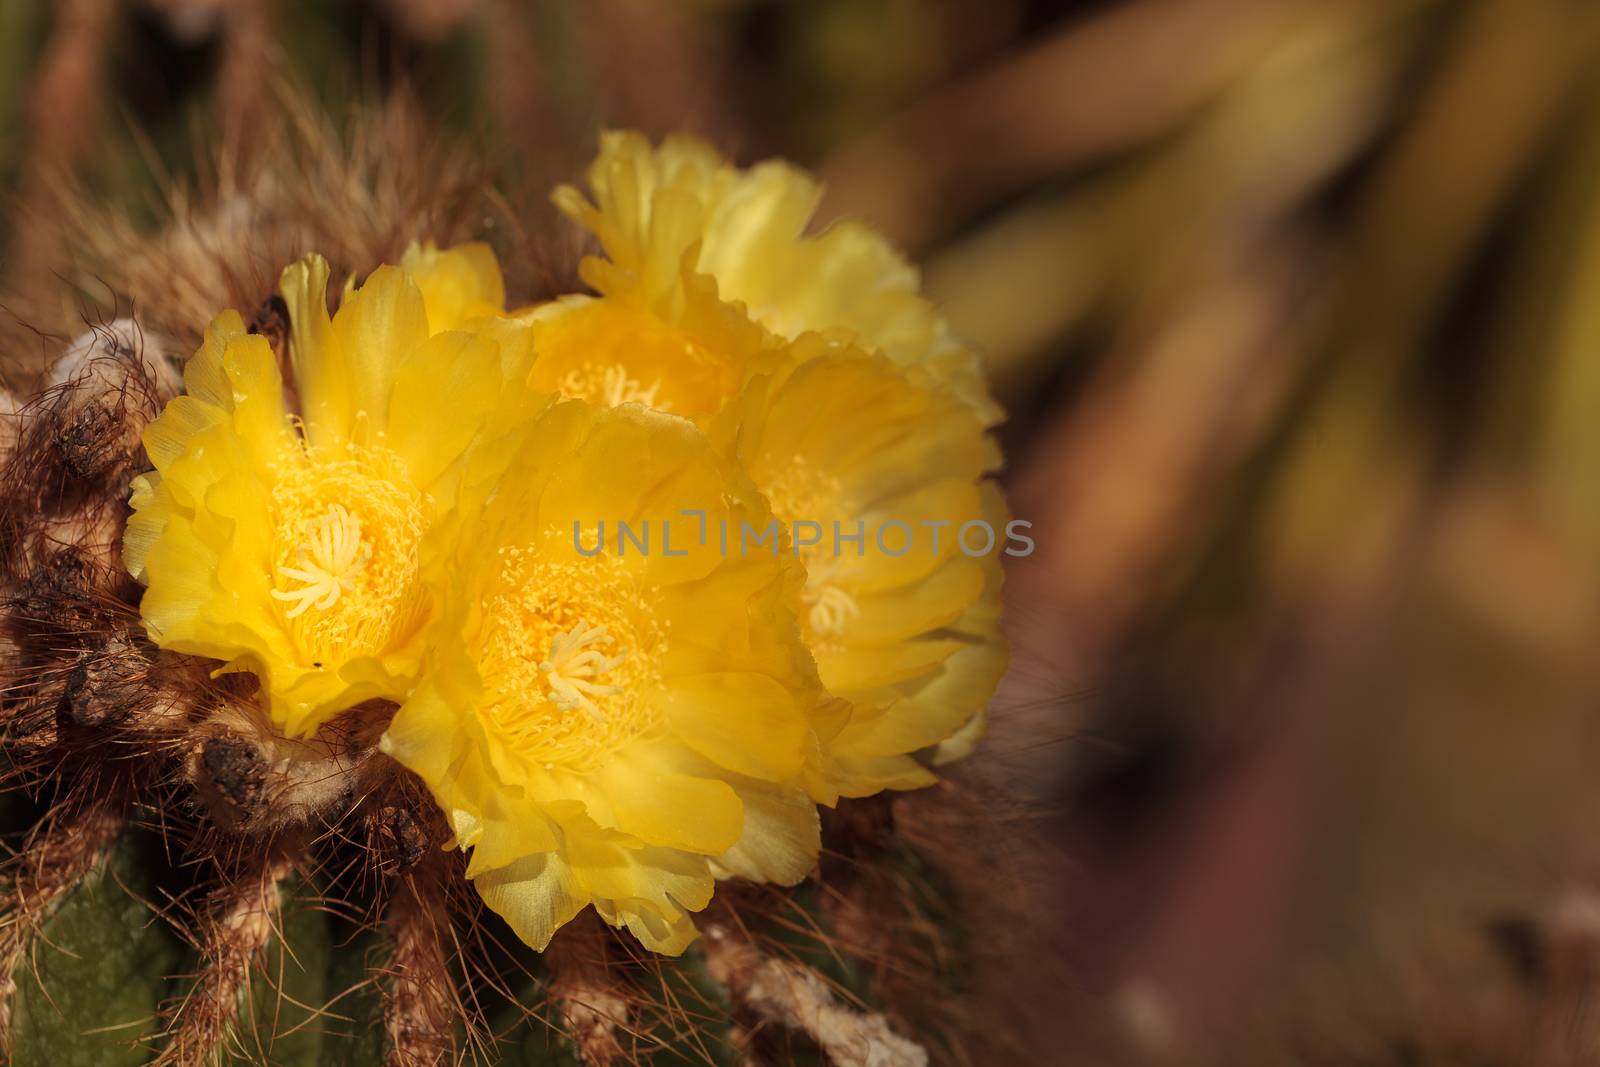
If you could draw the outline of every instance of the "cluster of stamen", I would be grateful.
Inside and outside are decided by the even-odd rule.
[[[270,595],[280,606],[281,617],[307,666],[331,667],[356,656],[382,653],[419,620],[418,553],[424,525],[423,497],[410,483],[398,459],[382,449],[349,447],[333,458],[312,451],[277,470],[272,502],[274,537]]]
[[[622,745],[656,726],[655,704],[649,697],[660,681],[659,664],[666,647],[666,625],[653,617],[651,593],[619,558],[606,554],[587,559],[571,551],[571,542],[554,535],[544,541],[501,549],[499,571],[484,601],[486,624],[477,655],[479,672],[486,685],[485,715],[519,756],[546,767],[593,768]]]
[[[629,374],[625,367],[612,363],[601,365],[586,363],[579,368],[567,372],[557,383],[558,390],[565,396],[603,406],[614,407],[632,403],[663,411],[670,411],[670,404],[657,398],[663,382],[658,378],[647,386]]]
[[[299,566],[282,566],[279,571],[283,576],[305,584],[293,590],[271,589],[272,597],[293,604],[284,617],[295,620],[309,609],[325,611],[337,603],[342,592],[350,589],[352,580],[372,559],[372,546],[363,540],[360,520],[341,504],[331,504],[322,518],[314,522],[305,542],[298,546]]]
[[[839,637],[849,623],[861,614],[860,608],[854,596],[838,585],[831,584],[825,579],[819,578],[808,571],[807,581],[802,593],[802,602],[808,610],[806,620],[812,633],[824,641]]]
[[[626,660],[630,650],[624,648],[617,656],[607,656],[594,645],[613,643],[606,626],[589,624],[581,618],[570,631],[556,635],[550,642],[549,658],[539,663],[539,669],[548,676],[550,701],[565,710],[580,708],[603,723],[606,717],[593,698],[615,696],[622,693],[621,686],[603,684],[595,680],[607,675]]]

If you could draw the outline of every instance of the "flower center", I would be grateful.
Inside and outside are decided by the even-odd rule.
[[[832,582],[829,575],[837,568],[823,567],[837,560],[807,560],[807,580],[801,594],[802,603],[808,609],[804,620],[818,644],[825,644],[839,637],[850,622],[861,614],[860,608],[853,595],[841,586]]]
[[[487,693],[487,715],[517,755],[548,768],[592,769],[623,744],[657,726],[658,716],[650,696],[660,682],[659,662],[666,646],[665,627],[653,617],[650,591],[615,556],[579,557],[542,552],[539,544],[501,549],[501,567],[490,593],[484,600],[486,626],[477,660]]]
[[[662,384],[659,378],[646,387],[639,379],[630,376],[623,366],[616,364],[597,365],[593,363],[584,363],[581,367],[567,372],[557,384],[562,395],[575,399],[581,399],[600,406],[614,407],[630,403],[635,403],[664,412],[670,410],[670,403],[657,399]]]
[[[736,392],[743,378],[736,370],[734,354],[727,353],[720,334],[708,348],[698,340],[700,329],[687,332],[658,318],[651,310],[611,299],[598,299],[556,310],[554,314],[536,319],[535,349],[539,352],[529,380],[536,388],[605,407],[636,402],[660,411],[689,416],[715,413]]]
[[[419,621],[422,598],[418,582],[418,549],[424,526],[423,496],[409,484],[399,459],[382,450],[351,447],[344,458],[328,460],[314,454],[279,471],[272,498],[274,525],[272,598],[277,602],[280,616],[307,665],[330,669],[356,656],[380,654]]]
[[[352,588],[352,579],[372,558],[372,546],[362,539],[360,520],[341,504],[330,504],[324,517],[308,524],[308,539],[299,545],[298,554],[301,566],[280,566],[280,573],[293,581],[305,584],[288,590],[272,589],[273,598],[293,603],[285,617],[294,620],[311,608],[324,612],[337,603],[342,592]]]
[[[548,676],[550,702],[565,710],[581,708],[604,724],[606,717],[593,698],[618,696],[624,692],[621,686],[602,683],[601,679],[626,661],[629,650],[624,648],[618,656],[608,657],[593,645],[613,643],[606,626],[589,624],[581,618],[569,632],[556,634],[550,642],[549,658],[538,665]]]

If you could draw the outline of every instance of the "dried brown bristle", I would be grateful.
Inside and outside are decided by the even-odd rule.
[[[456,1021],[462,1013],[450,972],[445,925],[450,921],[442,882],[452,872],[438,859],[409,868],[396,887],[382,925],[391,945],[388,965],[380,981],[384,996],[383,1020],[390,1039],[389,1067],[438,1067],[454,1058]]]
[[[398,91],[376,106],[354,106],[342,122],[331,119],[296,91],[284,87],[252,136],[248,153],[225,154],[209,177],[192,185],[166,188],[158,233],[132,221],[123,209],[85,195],[68,205],[82,286],[89,292],[109,291],[139,309],[141,320],[193,350],[209,320],[224,308],[237,308],[248,317],[272,300],[282,268],[313,249],[329,259],[335,279],[363,273],[381,262],[397,262],[411,241],[433,240],[442,246],[484,237],[486,222],[500,225],[502,265],[522,289],[547,283],[552,270],[543,250],[526,242],[495,187],[481,153],[441,136],[413,97]],[[577,245],[561,252],[561,273],[570,278]],[[256,325],[271,338],[268,321]]]
[[[370,748],[354,750],[337,739],[318,736],[306,739],[284,738],[255,703],[235,702],[220,704],[193,729],[184,771],[215,822],[229,829],[261,834],[334,823],[354,805],[358,795],[358,777],[366,760],[375,754]]]
[[[237,1043],[233,1037],[241,1012],[245,1009],[253,972],[259,967],[274,933],[282,905],[282,884],[292,869],[287,850],[277,849],[257,858],[215,893],[213,911],[201,918],[197,941],[202,963],[185,996],[173,1006],[168,1017],[167,1041],[154,1063],[168,1067],[206,1067],[228,1061]]]
[[[627,1061],[620,1036],[630,1029],[630,998],[621,978],[608,963],[609,934],[593,915],[581,915],[557,933],[544,957],[550,973],[549,998],[561,1030],[570,1036],[586,1064],[601,1067]]]

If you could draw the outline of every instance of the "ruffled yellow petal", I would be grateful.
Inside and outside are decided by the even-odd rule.
[[[342,444],[350,436],[353,402],[346,363],[334,333],[328,309],[326,292],[330,274],[329,264],[322,256],[311,254],[284,270],[280,280],[280,291],[288,310],[290,325],[290,351],[299,403],[309,443],[320,448]]]
[[[619,754],[604,768],[597,784],[606,795],[615,827],[624,834],[671,848],[711,855],[727,849],[739,840],[744,820],[744,808],[739,796],[725,780],[693,776],[673,769],[672,754],[643,748]]]
[[[594,899],[632,906],[673,922],[686,912],[702,910],[711,900],[714,883],[705,857],[651,845],[633,847],[595,833],[573,832],[566,835],[564,849],[586,890]]]
[[[200,536],[192,519],[174,516],[144,558],[146,574],[162,578],[152,582],[141,603],[141,614],[150,637],[161,647],[220,660],[266,662],[283,651],[283,645],[256,604],[238,603],[214,577],[220,563],[217,547]]]
[[[924,638],[885,646],[856,647],[843,645],[820,648],[817,654],[819,669],[831,693],[865,693],[922,677],[952,656],[965,645],[957,639]]]
[[[664,700],[664,711],[676,734],[692,749],[708,759],[735,772],[763,780],[778,781],[798,776],[803,763],[807,720],[798,712],[796,695],[768,675],[728,672],[674,677]]]
[[[984,585],[980,596],[944,631],[965,644],[927,674],[900,685],[893,695],[896,703],[880,717],[848,726],[834,743],[837,751],[874,756],[924,749],[936,766],[968,756],[984,732],[986,707],[1004,674],[1009,660],[1007,643],[1001,629],[1001,587],[1003,575],[997,557],[982,560]],[[1009,516],[998,489],[991,484],[984,486],[982,507],[988,521],[1001,529]]]
[[[239,337],[236,343],[229,343],[222,352],[222,363],[227,386],[231,391],[232,422],[238,434],[252,451],[257,462],[264,465],[274,462],[289,443],[284,385],[276,357],[262,338]]]
[[[863,716],[861,722],[853,722],[835,742],[835,751],[847,751],[867,758],[916,752],[944,743],[980,715],[1005,666],[1004,647],[999,642],[969,645],[941,660],[931,680],[876,715]]]
[[[921,580],[885,591],[861,592],[854,597],[857,613],[842,621],[837,632],[840,643],[864,647],[892,644],[935,631],[959,619],[981,594],[985,583],[984,569],[976,561],[959,556],[949,559]]]
[[[192,399],[218,409],[227,410],[232,408],[234,391],[223,365],[223,358],[228,342],[245,335],[247,330],[241,316],[236,311],[226,310],[216,316],[206,329],[201,347],[184,367],[185,394]]]
[[[885,790],[908,790],[926,787],[938,781],[938,777],[910,755],[866,757],[852,753],[846,746],[833,753],[829,771],[832,782],[842,796],[851,797],[871,796]]]
[[[697,937],[698,933],[688,912],[681,909],[659,909],[638,901],[595,900],[596,912],[607,922],[615,926],[626,927],[647,949],[668,956],[679,956]]]
[[[473,883],[489,908],[504,918],[518,937],[535,950],[542,951],[547,947],[555,931],[573,918],[589,901],[563,854],[551,851],[525,855],[505,867],[479,875]]]
[[[410,245],[399,264],[421,292],[431,333],[462,329],[477,320],[503,314],[505,310],[505,287],[497,260],[489,246],[481,242],[467,243],[442,251],[432,242]]]
[[[146,581],[146,558],[158,540],[167,522],[166,509],[159,505],[165,500],[159,473],[152,471],[134,478],[129,502],[133,510],[126,524],[121,552],[124,567],[137,581]]]
[[[482,430],[495,407],[502,401],[506,382],[502,372],[500,346],[481,335],[449,331],[428,339],[397,365],[388,404],[387,444],[405,465],[408,475],[417,484],[432,487]]]
[[[802,788],[774,787],[765,783],[745,782],[739,786],[744,808],[744,831],[737,843],[712,861],[711,870],[719,877],[741,877],[749,880],[786,885],[798,884],[816,865],[820,849],[820,822],[815,803]]]
[[[349,293],[331,322],[339,353],[345,364],[352,422],[366,420],[375,430],[388,426],[388,403],[398,369],[429,336],[429,322],[420,291],[401,269],[389,266],[379,267],[359,288]]]
[[[592,205],[573,187],[561,186],[552,197],[558,207],[596,235],[608,259],[589,258],[582,266],[584,278],[600,292],[617,298],[640,301],[668,319],[677,317],[683,306],[683,260],[704,234],[708,220],[704,190],[719,179],[720,161],[699,143],[687,138],[672,138],[656,157],[640,134],[612,131],[602,134],[600,153],[587,174],[596,201]]]

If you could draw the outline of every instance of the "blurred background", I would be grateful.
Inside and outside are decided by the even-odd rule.
[[[0,281],[15,390],[28,378],[29,325],[139,297],[137,284],[84,269],[82,250],[111,226],[83,205],[114,204],[118,220],[158,232],[186,197],[226,186],[284,112],[334,115],[401,96],[484,167],[507,209],[470,228],[544,249],[512,266],[513,299],[569,280],[578,244],[542,207],[542,192],[586,163],[601,124],[699,132],[744,163],[781,154],[819,171],[830,185],[824,214],[865,217],[907,250],[958,331],[986,353],[1003,404],[1012,510],[1033,523],[1039,551],[1010,571],[1008,618],[1015,655],[983,754],[967,772],[1011,833],[971,845],[976,874],[993,878],[996,907],[969,920],[975,942],[1003,946],[974,979],[1001,1060],[1043,1064],[1575,1064],[1600,1062],[1600,777],[1600,596],[1600,4],[1578,0],[0,0]],[[398,188],[426,161],[379,152],[375,161]]]

